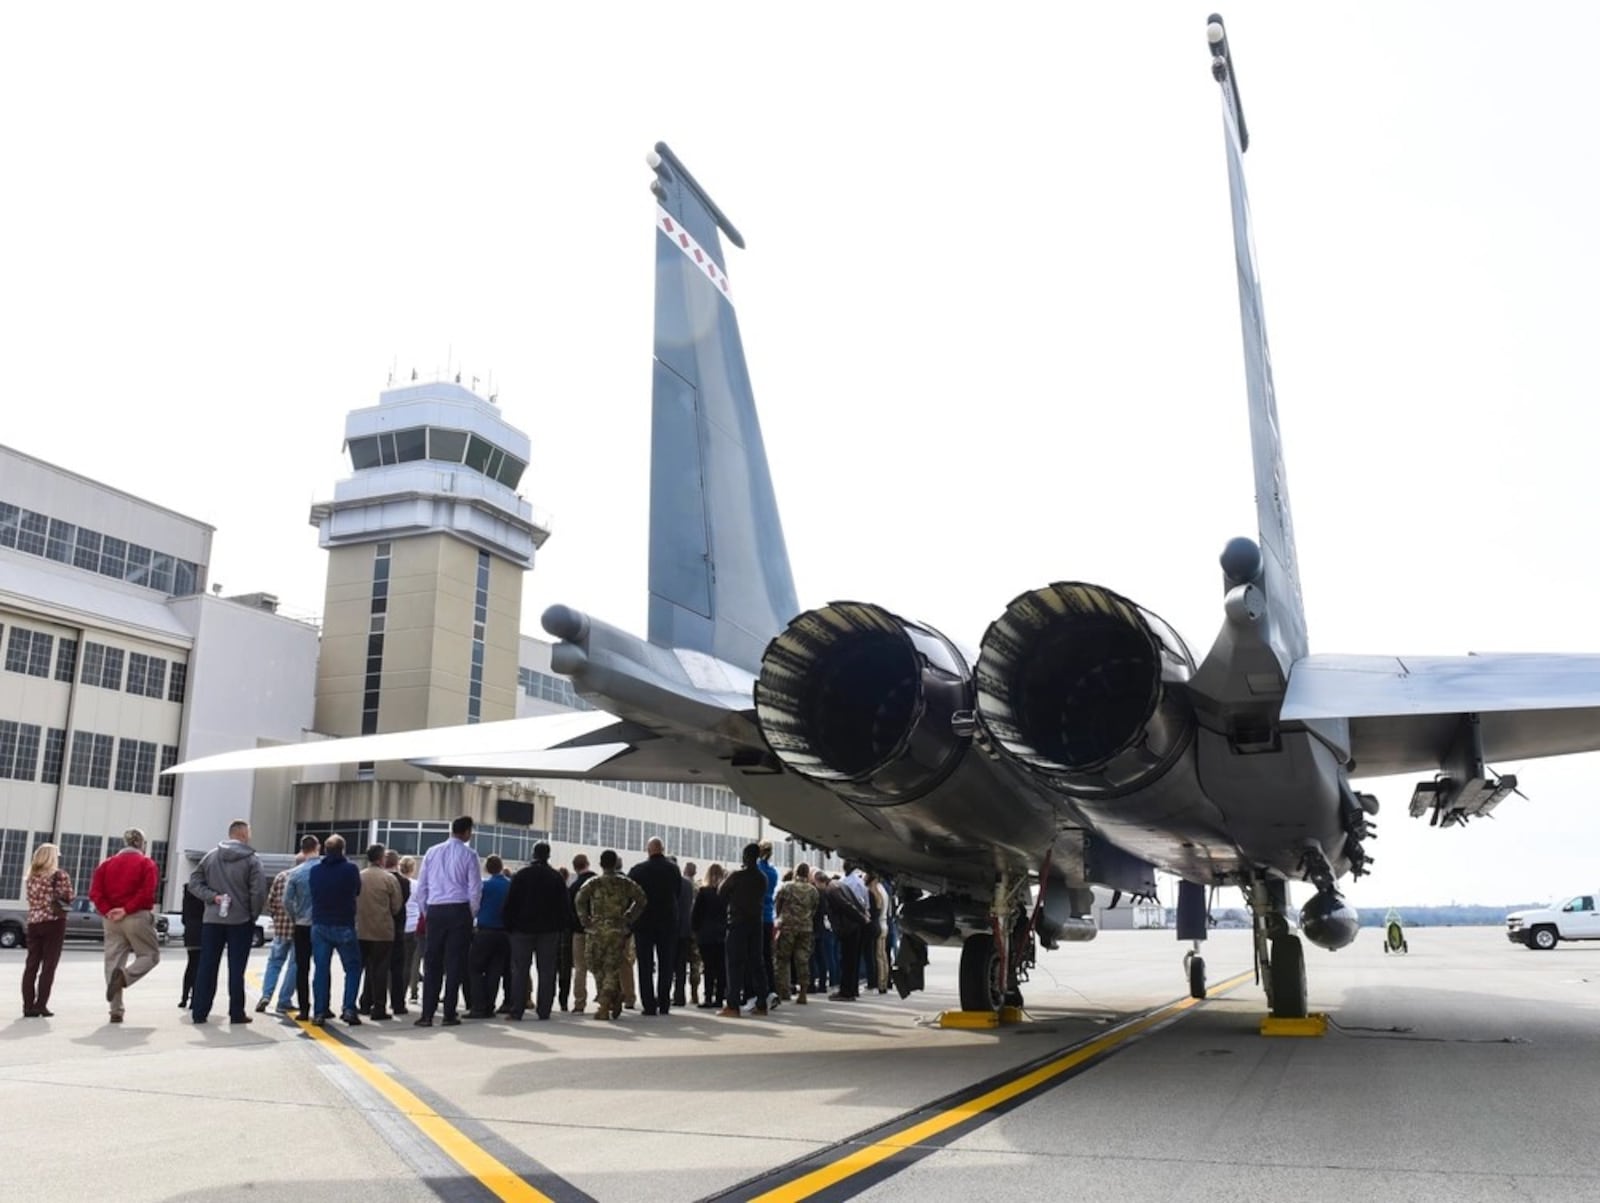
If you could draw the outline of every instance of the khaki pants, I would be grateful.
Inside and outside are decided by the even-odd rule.
[[[141,911],[128,914],[118,921],[104,920],[104,967],[107,986],[111,985],[113,973],[119,968],[123,971],[126,985],[132,986],[159,963],[160,951],[153,911]],[[124,1010],[122,989],[118,988],[112,993],[109,1003],[111,1014],[120,1016]],[[134,960],[128,962],[130,954]]]
[[[572,934],[572,967],[573,1011],[582,1013],[586,1008],[588,997],[588,967],[586,951],[586,933],[578,932]]]

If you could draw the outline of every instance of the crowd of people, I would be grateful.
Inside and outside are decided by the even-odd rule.
[[[351,1026],[416,1014],[415,1027],[456,1026],[465,1019],[549,1019],[555,1010],[587,1013],[593,976],[594,1018],[613,1022],[630,1008],[653,1017],[691,1006],[729,1018],[765,1015],[780,1003],[806,1004],[812,994],[852,1002],[865,989],[887,992],[893,943],[891,893],[884,883],[851,862],[834,878],[803,863],[780,879],[767,842],[746,844],[739,868],[680,866],[658,837],[648,840],[645,858],[626,871],[614,849],[601,852],[597,871],[580,852],[569,866],[551,866],[549,844],[537,843],[532,862],[512,875],[497,855],[481,860],[471,845],[474,822],[465,815],[453,821],[450,837],[417,859],[373,843],[358,869],[340,835],[301,837],[295,864],[267,881],[243,819],[199,861],[185,887],[182,910],[185,967],[179,1004],[197,1025],[208,1023],[226,970],[228,1022],[251,1023],[244,973],[258,917],[267,913],[274,929],[255,1013],[270,1009],[324,1026],[336,1017]],[[123,848],[94,869],[89,894],[105,925],[106,998],[112,1023],[122,1023],[125,993],[161,959],[155,920],[158,871],[139,829],[127,830]],[[24,1016],[46,1016],[74,887],[52,843],[36,848],[26,881],[28,951],[22,986]],[[342,978],[338,1010],[333,1007],[333,962],[337,956]]]

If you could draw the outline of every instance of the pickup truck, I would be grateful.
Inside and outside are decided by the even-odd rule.
[[[87,897],[79,896],[69,904],[65,934],[67,940],[104,941],[103,920]],[[20,908],[0,910],[0,949],[19,948],[25,944],[27,910]],[[165,942],[168,924],[166,916],[158,915],[156,919],[158,942]]]
[[[1573,896],[1546,908],[1513,912],[1507,916],[1507,937],[1511,942],[1523,945],[1531,950],[1553,950],[1560,940],[1600,940],[1600,911],[1597,906],[1600,895],[1591,893]]]

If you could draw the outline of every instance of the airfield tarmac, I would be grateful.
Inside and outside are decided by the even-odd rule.
[[[1595,1083],[1600,1080],[1600,942],[1533,954],[1508,944],[1499,928],[1413,929],[1410,955],[1385,955],[1374,929],[1338,955],[1307,949],[1312,1004],[1336,1024],[1321,1039],[1261,1038],[1247,932],[1217,931],[1205,950],[1213,989],[1244,973],[1242,983],[1195,1006],[1181,1003],[1180,947],[1169,932],[1118,932],[1048,955],[1026,990],[1030,1022],[997,1031],[941,1031],[928,1021],[955,1002],[955,954],[935,949],[928,993],[776,1008],[768,1019],[720,1020],[694,1009],[609,1024],[570,1015],[419,1030],[405,1020],[330,1030],[331,1039],[265,1014],[248,1027],[191,1025],[176,1006],[185,953],[177,947],[128,996],[127,1023],[107,1025],[98,947],[66,950],[47,1020],[20,1018],[21,951],[0,952],[0,1097],[7,1181],[46,1184],[52,1197],[209,1201],[248,1190],[273,1199],[420,1200],[1022,1199],[1539,1200],[1600,1199]]]

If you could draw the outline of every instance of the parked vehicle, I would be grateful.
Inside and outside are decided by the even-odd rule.
[[[159,926],[159,941],[164,944],[170,941],[181,942],[184,934],[184,925],[181,912],[173,911],[162,914]],[[273,930],[271,918],[264,913],[257,920],[252,937],[252,947],[261,947],[273,939]]]
[[[1560,940],[1600,940],[1600,912],[1597,908],[1597,894],[1584,894],[1571,897],[1550,907],[1513,912],[1507,916],[1507,937],[1511,942],[1521,944],[1532,950],[1553,950]]]
[[[104,941],[104,925],[102,916],[95,909],[89,898],[81,896],[71,902],[66,918],[66,939],[99,942]],[[26,923],[26,908],[0,909],[0,949],[19,948],[25,945]],[[167,915],[157,915],[156,922],[158,941],[166,942],[169,921]]]

